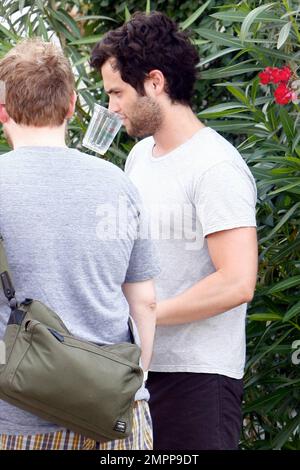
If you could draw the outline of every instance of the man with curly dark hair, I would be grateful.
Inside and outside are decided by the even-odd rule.
[[[257,265],[257,249],[255,211],[256,195],[255,183],[249,169],[236,149],[216,132],[199,121],[190,105],[196,78],[196,66],[199,60],[197,51],[188,38],[171,19],[158,11],[150,14],[138,13],[121,27],[108,33],[95,47],[92,53],[91,64],[102,74],[105,90],[109,96],[109,108],[120,115],[129,135],[144,138],[134,146],[127,160],[125,170],[139,190],[151,216],[151,232],[146,234],[155,240],[162,270],[156,281],[158,301],[158,318],[154,352],[147,383],[151,394],[150,404],[154,428],[154,448],[163,450],[234,449],[238,447],[241,422],[242,381],[245,357],[245,318],[247,303],[252,299],[256,281]]]

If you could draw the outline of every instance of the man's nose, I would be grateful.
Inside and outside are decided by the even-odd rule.
[[[115,101],[116,100],[114,100],[110,98],[109,100],[108,109],[113,112],[117,113],[121,110],[120,109],[118,105]]]

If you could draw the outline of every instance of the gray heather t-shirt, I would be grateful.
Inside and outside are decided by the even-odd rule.
[[[152,156],[154,141],[151,137],[141,141],[133,148],[127,160],[125,170],[138,189],[148,210],[151,223],[149,233],[157,248],[161,272],[156,281],[157,300],[161,300],[178,295],[215,271],[208,249],[206,235],[223,230],[256,225],[255,215],[256,189],[254,180],[249,169],[236,149],[213,129],[207,127],[198,131],[192,138],[165,156],[157,157]],[[246,303],[233,309],[209,318],[179,325],[157,327],[152,364],[149,370],[164,371],[216,373],[239,379],[243,376],[245,356],[245,325]]]
[[[129,341],[128,322],[129,307],[121,289],[122,283],[141,281],[153,278],[159,271],[153,255],[150,241],[138,239],[138,231],[143,215],[138,194],[134,186],[121,170],[108,162],[72,149],[60,147],[24,147],[0,156],[0,232],[4,237],[6,250],[19,301],[27,297],[42,301],[59,314],[69,330],[74,334],[96,343],[113,343]],[[29,413],[23,411],[0,400],[0,433],[20,433],[27,434],[53,431],[60,428]],[[3,336],[9,314],[9,310],[1,289],[0,296],[0,340]],[[143,387],[137,394],[136,399],[148,399],[148,391]],[[118,219],[123,219],[125,210],[128,222],[127,235],[123,224],[118,225]]]

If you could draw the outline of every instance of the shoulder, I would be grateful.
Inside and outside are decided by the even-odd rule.
[[[97,177],[101,177],[102,180],[109,178],[123,182],[127,180],[123,170],[117,166],[117,165],[106,160],[100,156],[95,156],[83,153],[84,152],[78,152],[77,163],[84,168],[93,172]],[[72,162],[75,164],[75,161]]]
[[[148,150],[153,146],[154,142],[154,140],[152,136],[151,136],[143,139],[136,143],[132,149],[132,151],[130,152],[138,153],[147,149]]]
[[[140,197],[138,191],[134,185],[124,171],[114,164],[105,160],[101,158],[81,153],[84,157],[84,158],[89,160],[93,171],[93,175],[97,175],[97,179],[108,188],[111,188],[107,196],[108,198],[115,197],[116,193],[119,196],[124,197],[129,205],[135,206],[140,205]]]
[[[152,146],[153,148],[154,141],[153,137],[147,137],[135,144],[129,153],[125,164],[125,172],[128,173],[136,162],[136,159],[141,159],[144,157],[145,159],[149,151],[150,153]]]
[[[252,178],[252,175],[245,161],[237,149],[226,139],[217,132],[210,128],[206,128],[206,132],[200,132],[197,139],[195,141],[196,150],[193,154],[193,168],[196,170],[195,175],[203,175],[211,173],[213,174],[222,173],[227,167],[238,172],[243,173]]]
[[[199,132],[194,142],[196,152],[193,153],[194,157],[194,164],[201,165],[203,171],[207,170],[218,164],[225,162],[232,162],[242,160],[242,158],[237,149],[227,140],[217,132],[211,128],[208,127]]]
[[[256,186],[254,178],[246,162],[236,148],[227,140],[211,128],[207,128],[207,131],[200,133],[195,143],[196,149],[193,153],[192,164],[192,177],[194,191],[197,187],[205,192],[210,191],[215,191],[219,188],[221,192],[229,191],[232,186],[244,188],[248,186],[252,194],[256,197]]]
[[[4,153],[0,154],[0,161],[1,165],[3,164],[10,163],[12,160],[11,156],[12,158],[16,153],[16,151],[12,150],[11,151]]]

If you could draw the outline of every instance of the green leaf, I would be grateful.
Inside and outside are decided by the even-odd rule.
[[[15,42],[19,40],[18,35],[17,35],[13,33],[2,25],[1,26],[1,22],[0,25],[0,32],[1,32],[7,37]]]
[[[208,29],[204,28],[200,28],[195,30],[199,35],[207,39],[211,40],[213,44],[221,45],[222,46],[237,47],[242,48],[242,46],[241,42],[238,38],[234,38],[231,34],[221,33]]]
[[[44,22],[42,17],[40,16],[38,17],[39,23],[39,28],[40,34],[43,38],[45,41],[49,41],[48,33],[46,27],[46,26]]]
[[[208,6],[211,2],[211,0],[208,0],[205,4],[201,5],[193,14],[182,23],[180,24],[181,30],[184,30],[190,27],[200,16]]]
[[[289,35],[292,25],[292,24],[293,23],[289,22],[282,27],[279,33],[277,44],[277,49],[279,49],[283,46],[287,39]]]
[[[254,9],[247,15],[242,24],[240,34],[240,38],[242,43],[244,42],[252,25],[259,14],[268,9],[275,4],[273,3],[265,5],[263,5],[258,7]]]
[[[300,301],[299,301],[288,310],[284,316],[282,320],[285,322],[290,320],[300,313]]]
[[[236,86],[241,87],[245,85],[245,82],[241,81],[233,81],[235,82],[230,81],[227,81],[219,83],[214,83],[213,86],[215,87],[219,87]]]
[[[216,119],[224,117],[224,118],[229,117],[234,117],[235,115],[240,114],[245,110],[242,109],[233,109],[224,111],[216,112],[208,112],[202,111],[201,114],[199,112],[198,116],[202,119]]]
[[[256,314],[252,314],[247,317],[250,321],[275,321],[282,320],[282,316],[279,315],[274,313],[258,313]]]
[[[291,54],[286,54],[277,50],[274,50],[270,48],[268,48],[253,46],[251,52],[251,48],[249,53],[253,52],[253,53],[257,59],[257,55],[263,55],[264,58],[269,60],[270,57],[274,57],[274,58],[290,62],[291,58]],[[293,61],[296,62],[300,62],[300,58],[295,53],[293,56]]]
[[[73,63],[74,67],[75,67],[84,63],[88,63],[88,62],[90,58],[90,56],[88,55],[86,55],[82,57]]]
[[[278,391],[266,396],[262,396],[256,400],[254,400],[246,405],[244,408],[244,412],[256,411],[257,412],[261,410],[262,410],[266,413],[267,411],[268,413],[283,399],[281,398],[287,394],[282,391]]]
[[[266,291],[267,294],[272,294],[285,291],[286,290],[291,288],[292,287],[296,286],[300,287],[300,275],[296,276],[294,276],[284,280],[278,283],[277,284]]]
[[[145,12],[148,14],[150,13],[151,9],[150,0],[147,0]]]
[[[64,24],[64,23],[57,19],[53,17],[51,23],[51,29],[53,28],[58,36],[62,35],[62,37],[69,40],[70,42],[74,40],[74,36]]]
[[[252,84],[251,93],[251,99],[252,103],[256,103],[255,102],[257,96],[257,92],[259,88],[259,77],[257,77],[253,80]]]
[[[97,42],[103,37],[102,33],[101,35],[96,35],[84,37],[82,39],[69,42],[69,45],[75,45],[92,44]]]
[[[74,36],[74,37],[79,39],[81,37],[81,33],[76,23],[72,17],[71,17],[65,12],[61,10],[56,10],[58,11],[53,10],[52,12],[51,10],[51,16],[52,16],[65,26],[69,28],[68,29]]]
[[[294,166],[298,169],[299,168],[300,170],[300,159],[295,157],[291,157],[287,156],[288,157],[283,157],[284,160],[293,164],[292,166]],[[300,138],[300,135],[299,136]]]
[[[289,11],[280,17],[282,18],[282,19],[287,17],[290,16],[296,15],[300,12],[300,8],[298,9],[293,11]]]
[[[44,12],[44,5],[42,0],[36,0],[35,2],[42,13],[43,10]]]
[[[300,414],[298,413],[276,436],[273,441],[272,448],[275,450],[280,450],[287,441],[289,437],[293,434],[300,424]]]
[[[274,191],[272,191],[267,194],[272,195],[274,195],[283,192],[287,192],[292,189],[296,187],[297,188],[299,188],[299,191],[295,192],[299,194],[300,194],[300,190],[299,185],[300,185],[299,180],[298,182],[292,183],[288,185],[286,185],[282,187],[281,188]]]
[[[236,121],[232,122],[224,120],[225,121],[219,120],[215,120],[217,121],[209,121],[209,126],[217,131],[226,133],[229,132],[233,134],[240,134],[242,129],[243,134],[244,133],[249,133],[253,134],[253,126],[250,122]]]
[[[271,169],[270,172],[273,175],[279,175],[283,177],[288,176],[293,176],[294,174],[294,170],[292,167],[284,166],[286,167],[275,168]],[[285,184],[285,180],[283,179],[282,181],[278,181],[278,184]]]
[[[249,101],[244,92],[238,87],[230,86],[226,86],[227,90],[236,98],[247,106],[249,106]]]
[[[247,13],[244,13],[233,10],[230,10],[226,12],[218,12],[211,15],[210,16],[223,21],[238,22],[243,22],[247,15]],[[283,23],[283,20],[278,17],[274,16],[274,14],[265,12],[265,13],[258,14],[258,15],[255,19],[254,17],[253,23],[261,22],[282,23]]]
[[[300,140],[300,130],[295,137],[293,141],[292,150],[292,152],[294,152]]]
[[[264,139],[258,137],[254,135],[245,139],[241,144],[237,145],[237,149],[241,152],[243,152],[248,149],[252,148],[258,144],[258,142],[260,142]]]
[[[110,17],[98,15],[85,15],[83,16],[76,17],[75,16],[74,21],[78,22],[92,20],[98,20],[100,19],[105,20],[112,21],[116,23],[118,21]]]
[[[206,109],[198,113],[198,117],[203,118],[212,118],[224,116],[229,115],[232,113],[243,112],[246,108],[245,106],[240,104],[241,103],[236,103],[226,102],[228,103],[223,103]]]
[[[272,131],[277,131],[279,123],[278,117],[277,116],[275,112],[274,106],[270,106],[267,112],[268,120],[269,123]]]
[[[201,60],[198,65],[200,66],[204,66],[203,65],[213,61],[214,60],[222,56],[229,54],[233,52],[242,49],[239,47],[229,47],[231,48],[224,49],[207,57],[206,58]]]
[[[279,344],[283,342],[288,335],[289,337],[289,335],[292,330],[291,328],[284,333],[280,336],[278,340],[274,342],[274,341],[269,345],[261,352],[255,357],[251,357],[251,359],[249,359],[247,364],[247,368],[255,366],[258,363],[266,356],[270,354],[270,353],[278,348]]]
[[[19,0],[19,10],[21,14],[23,9],[24,8],[25,2],[25,0]]]
[[[125,6],[125,11],[124,9],[125,13],[125,20],[126,22],[130,20],[131,19],[131,15],[129,10],[126,4]]]
[[[243,62],[225,67],[219,68],[201,72],[201,79],[213,79],[227,77],[240,75],[245,73],[261,71],[261,67],[254,65],[252,60],[248,60]]]
[[[281,107],[279,113],[281,122],[289,143],[291,145],[293,144],[293,140],[295,136],[294,123],[294,122],[287,110],[285,108]]]
[[[273,237],[274,234],[291,218],[295,211],[299,208],[300,204],[300,202],[298,202],[282,217],[280,221],[269,234],[268,236],[261,240],[261,242],[266,242],[264,241],[268,240]]]
[[[191,37],[191,43],[197,46],[197,45],[201,45],[206,44],[210,41],[199,39],[192,39]],[[199,65],[200,64],[196,65],[199,66]]]

